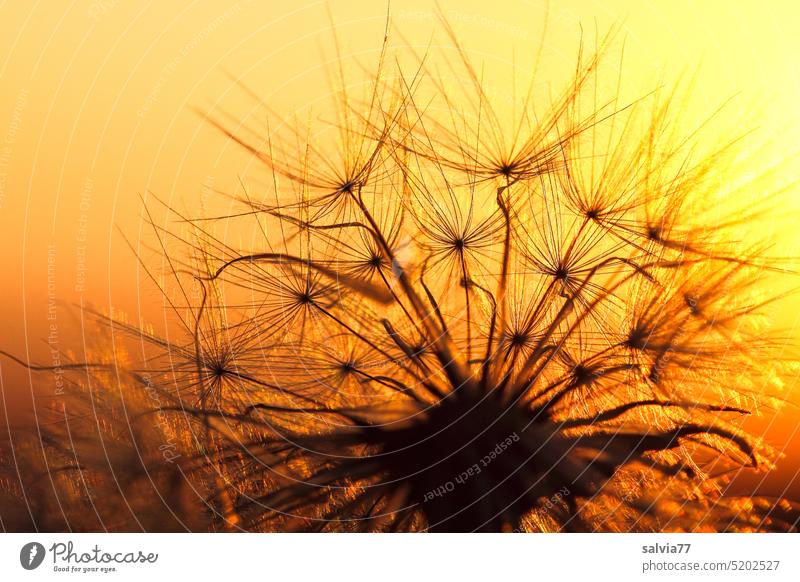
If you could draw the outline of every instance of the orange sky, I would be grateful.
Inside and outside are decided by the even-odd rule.
[[[215,203],[209,188],[232,191],[253,162],[193,111],[228,111],[238,118],[257,119],[258,110],[229,79],[228,72],[259,92],[275,111],[291,111],[321,100],[329,90],[324,62],[333,59],[331,22],[325,2],[188,1],[174,2],[107,0],[0,2],[0,255],[7,269],[0,279],[0,348],[46,362],[52,323],[60,346],[81,345],[74,316],[53,301],[109,307],[157,320],[162,299],[152,287],[137,279],[136,261],[119,232],[135,243],[143,238],[140,198],[150,192],[181,209]],[[704,118],[729,96],[737,96],[719,127],[755,127],[753,165],[761,168],[787,159],[778,186],[798,178],[796,155],[800,141],[800,35],[800,6],[797,2],[726,1],[472,1],[440,1],[442,9],[476,62],[507,63],[535,51],[547,20],[545,74],[557,78],[572,66],[580,32],[620,25],[625,42],[625,81],[634,91],[700,68],[686,123]],[[386,8],[377,1],[330,2],[343,54],[372,63],[381,45]],[[406,42],[425,47],[435,26],[434,2],[393,0],[392,20]],[[780,255],[799,254],[800,238],[788,227],[800,211],[798,191],[790,192],[785,207],[786,224],[774,223]],[[779,484],[788,482],[800,459],[800,438],[790,440],[797,425],[784,420],[766,433],[774,444],[792,442]],[[7,396],[28,394],[28,376],[2,362],[3,384]],[[775,312],[780,327],[797,339],[797,298],[778,305]],[[433,44],[448,42],[441,32]]]

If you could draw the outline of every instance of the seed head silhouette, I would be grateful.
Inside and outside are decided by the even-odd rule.
[[[742,417],[769,401],[762,388],[777,372],[776,343],[758,324],[758,311],[770,302],[754,285],[760,277],[780,274],[784,265],[766,254],[766,243],[744,235],[761,210],[737,211],[736,192],[719,192],[738,140],[731,140],[698,157],[695,132],[684,137],[675,125],[676,93],[661,88],[631,103],[598,100],[598,75],[611,35],[588,58],[581,47],[572,80],[542,106],[534,85],[510,107],[499,107],[451,28],[443,23],[457,55],[446,74],[430,64],[429,54],[413,55],[414,67],[393,66],[385,43],[368,90],[359,93],[338,77],[334,143],[313,139],[307,126],[269,130],[262,136],[211,117],[211,122],[261,162],[269,178],[259,191],[243,187],[241,212],[205,218],[168,207],[175,229],[161,227],[146,208],[174,288],[143,259],[142,266],[163,289],[179,331],[167,338],[115,319],[107,322],[149,349],[145,363],[126,366],[128,380],[158,397],[159,405],[141,413],[169,416],[165,431],[183,448],[181,471],[203,495],[207,527],[275,531],[618,531],[791,529],[796,523],[795,507],[787,502],[726,497],[724,476],[743,467],[767,470],[777,455],[740,425]],[[256,242],[246,249],[218,232],[257,232]],[[463,81],[456,90],[447,75]]]

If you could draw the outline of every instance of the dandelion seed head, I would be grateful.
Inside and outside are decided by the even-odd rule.
[[[250,193],[242,201],[262,238],[245,250],[191,218],[192,236],[175,236],[197,260],[188,284],[175,272],[182,294],[191,283],[201,298],[178,309],[183,341],[167,341],[147,332],[139,338],[159,354],[148,360],[158,392],[191,428],[192,469],[213,510],[211,528],[330,531],[607,531],[675,529],[788,527],[787,516],[757,523],[749,513],[766,508],[723,497],[723,483],[712,474],[770,466],[775,452],[742,429],[740,419],[762,401],[761,385],[781,376],[764,364],[773,345],[752,322],[766,299],[758,299],[751,280],[771,271],[760,240],[743,246],[738,236],[749,215],[740,212],[720,221],[701,201],[714,189],[716,155],[694,160],[691,140],[678,136],[670,121],[670,98],[658,91],[632,104],[598,100],[600,64],[611,40],[599,38],[597,54],[579,56],[574,80],[547,103],[523,102],[510,125],[484,89],[482,77],[445,24],[460,57],[447,65],[467,80],[459,98],[424,57],[413,70],[389,70],[385,51],[366,95],[335,91],[339,136],[334,150],[307,138],[309,128],[298,126],[287,142],[303,144],[297,156],[275,154],[292,147],[252,142],[221,125],[221,129],[258,158],[274,179],[262,200]],[[245,215],[220,218],[233,226]],[[134,335],[137,327],[112,323]],[[142,384],[142,368],[130,372]]]

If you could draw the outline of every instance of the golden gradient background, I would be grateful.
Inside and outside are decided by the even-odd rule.
[[[321,100],[331,92],[325,63],[336,60],[330,28],[335,27],[345,61],[354,54],[364,63],[374,63],[383,37],[386,5],[369,1],[320,2],[63,0],[31,2],[0,2],[0,295],[0,348],[36,362],[49,363],[51,346],[81,354],[81,323],[70,303],[126,312],[131,320],[159,323],[163,298],[144,278],[120,232],[135,245],[150,238],[142,218],[142,198],[154,194],[171,205],[195,214],[220,201],[211,191],[234,192],[253,161],[201,118],[197,110],[257,121],[260,110],[231,79],[241,79],[277,111],[290,112]],[[756,173],[780,162],[781,171],[767,187],[778,189],[798,179],[797,153],[800,143],[800,3],[792,1],[524,1],[440,1],[441,9],[475,61],[505,65],[536,48],[545,29],[545,69],[539,75],[565,79],[573,70],[580,35],[618,25],[625,43],[624,86],[642,90],[699,71],[683,121],[690,125],[713,113],[728,97],[735,96],[716,128],[756,129],[751,162]],[[767,409],[751,426],[787,454],[769,478],[743,476],[739,486],[778,495],[793,484],[800,461],[797,409],[789,407],[776,415]],[[393,0],[391,8],[395,44],[409,43],[425,50],[437,25],[433,1]],[[0,424],[15,424],[32,402],[31,375],[7,360],[1,362],[3,398]],[[800,216],[800,190],[789,189],[781,210],[785,223],[766,223],[778,239],[775,254],[800,256],[800,236],[792,225]],[[797,341],[799,299],[795,297],[772,307],[775,322],[789,340]],[[795,378],[786,378],[786,396],[797,403]],[[450,43],[440,29],[433,37],[433,46]],[[715,128],[722,143],[734,135]],[[158,256],[140,248],[146,258]]]

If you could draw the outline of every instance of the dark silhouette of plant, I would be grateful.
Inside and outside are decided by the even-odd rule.
[[[245,191],[242,213],[209,219],[171,211],[180,221],[174,231],[153,225],[178,291],[167,293],[184,340],[167,340],[114,320],[108,324],[154,349],[143,364],[122,367],[127,380],[158,395],[158,408],[144,406],[139,415],[164,414],[182,452],[181,474],[203,498],[207,520],[191,528],[335,531],[611,531],[681,529],[792,529],[797,522],[792,504],[724,497],[724,480],[712,476],[744,466],[767,469],[776,454],[738,426],[742,416],[770,401],[762,386],[776,372],[775,343],[757,324],[756,314],[769,300],[759,299],[754,283],[782,266],[767,257],[765,242],[741,240],[742,227],[758,213],[736,210],[741,192],[720,190],[738,141],[731,140],[704,157],[695,153],[696,136],[681,137],[673,125],[675,99],[662,88],[631,104],[597,102],[598,68],[610,38],[588,59],[580,53],[573,81],[543,109],[532,87],[510,112],[493,102],[479,73],[445,24],[458,53],[448,74],[463,81],[459,90],[422,55],[410,74],[400,67],[390,72],[385,47],[373,83],[364,96],[343,87],[333,92],[338,108],[335,144],[306,139],[308,128],[298,127],[288,138],[270,130],[264,140],[214,123],[263,162],[271,179],[262,196]],[[253,248],[242,249],[215,234],[215,224],[261,234]],[[732,210],[720,221],[720,204]]]

